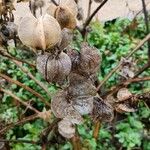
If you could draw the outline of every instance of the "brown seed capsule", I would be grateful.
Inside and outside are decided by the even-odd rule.
[[[72,138],[75,134],[75,128],[72,123],[68,120],[66,119],[64,119],[58,123],[58,130],[60,134],[64,137],[68,139]]]
[[[37,58],[37,68],[38,70],[48,82],[52,83],[56,83],[60,85],[62,85],[65,81],[66,77],[70,74],[71,68],[71,61],[69,56],[63,52],[62,52],[57,56],[55,56],[51,54],[47,55],[48,54],[43,55],[39,55]]]
[[[30,16],[25,17],[21,19],[18,29],[18,33],[19,37],[23,44],[29,47],[31,47],[36,50],[44,50],[49,49],[56,45],[61,39],[61,31],[60,26],[57,21],[56,19],[51,16],[47,14],[46,15],[39,18],[38,19],[36,18],[31,14]]]
[[[93,101],[94,109],[93,107],[92,117],[95,122],[97,119],[101,121],[108,122],[112,121],[112,120],[114,116],[113,112],[113,108],[111,107],[112,106],[102,100],[98,97],[94,97],[94,103]]]
[[[76,27],[76,19],[74,15],[70,10],[68,7],[64,6],[58,6],[55,13],[55,17],[59,23],[62,29],[64,28],[73,29]]]
[[[88,44],[89,43],[82,43],[81,47],[80,58],[80,64],[78,68],[78,71],[83,74],[90,75],[94,74],[99,71],[101,59],[98,49],[90,47]]]
[[[91,113],[93,109],[93,97],[85,96],[80,96],[76,98],[75,98],[71,101],[73,101],[73,104],[72,104],[75,109],[82,115],[86,115]]]
[[[67,89],[68,95],[74,98],[76,97],[83,96],[95,96],[97,93],[95,86],[94,87],[92,83],[91,82],[91,81],[84,77],[80,75],[73,73],[69,76],[70,83],[69,87]]]

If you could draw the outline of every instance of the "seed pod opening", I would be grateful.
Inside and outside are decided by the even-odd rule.
[[[56,19],[51,16],[47,14],[37,19],[32,14],[29,16],[27,16],[21,19],[20,23],[18,27],[18,33],[19,37],[23,44],[29,47],[31,47],[36,50],[44,50],[49,49],[56,45],[61,39],[61,31],[60,26],[57,21]]]
[[[37,58],[37,68],[38,70],[48,82],[52,83],[56,83],[60,85],[62,85],[65,81],[66,77],[70,74],[71,68],[71,61],[69,56],[63,52],[61,52],[58,56],[54,56],[50,54],[51,55],[44,54],[46,55],[39,55]]]
[[[64,119],[58,123],[58,130],[60,134],[64,137],[68,139],[72,138],[75,134],[75,128],[72,123],[68,120],[66,119]]]

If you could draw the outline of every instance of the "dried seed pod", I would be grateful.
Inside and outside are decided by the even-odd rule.
[[[83,96],[95,96],[97,93],[95,86],[94,87],[92,83],[91,82],[91,81],[84,77],[80,75],[73,73],[69,75],[70,84],[68,88],[67,87],[68,95],[74,98],[76,97]]]
[[[59,47],[62,51],[64,49],[71,43],[73,36],[72,31],[66,28],[65,27],[62,31],[62,39],[60,44]]]
[[[118,106],[117,104],[115,108],[116,110],[116,111],[120,113],[131,112],[135,112],[135,109],[130,107],[126,104],[118,104]]]
[[[94,74],[99,70],[100,66],[101,59],[100,55],[98,51],[98,49],[90,47],[88,44],[89,43],[82,43],[80,55],[80,64],[78,68],[79,73],[81,73],[85,75],[90,75]]]
[[[113,110],[113,109],[110,104],[107,103],[102,100],[98,97],[94,97],[94,99],[93,106],[94,104],[92,115],[93,120],[96,121],[97,119],[101,121],[108,122],[112,121],[113,117],[114,117]]]
[[[64,119],[58,123],[58,130],[60,134],[64,137],[68,139],[72,138],[75,134],[75,128],[71,122],[67,119]]]
[[[83,119],[77,110],[73,108],[75,107],[72,106],[68,106],[70,107],[67,107],[66,111],[66,115],[65,119],[67,119],[73,124],[81,124],[83,121]]]
[[[119,102],[122,101],[124,101],[132,97],[132,95],[130,91],[126,88],[121,88],[118,92],[117,94],[117,98]]]
[[[73,29],[76,27],[76,18],[73,13],[72,13],[68,7],[64,6],[58,6],[55,13],[55,17],[59,23],[62,29],[64,28]]]
[[[80,97],[75,98],[71,101],[73,101],[73,104],[72,104],[75,109],[82,115],[86,115],[91,113],[93,109],[93,97],[84,96],[80,96]]]
[[[60,5],[64,5],[69,8],[73,15],[76,16],[77,16],[78,10],[76,2],[73,0],[61,0],[61,1]]]
[[[29,16],[25,17],[21,19],[18,29],[18,33],[19,37],[23,44],[34,49],[44,50],[49,49],[56,45],[61,39],[61,31],[60,26],[57,21],[56,19],[51,16],[47,14],[37,19],[32,14]]]
[[[71,68],[71,61],[69,56],[63,52],[61,52],[58,56],[54,56],[50,54],[51,55],[44,54],[46,55],[39,55],[37,58],[37,68],[38,70],[48,82],[52,83],[56,83],[60,85],[62,85],[65,81],[66,77],[70,74]]]
[[[55,116],[55,117],[59,118],[63,118],[66,117],[66,109],[71,105],[67,102],[66,97],[67,96],[66,93],[63,91],[59,91],[52,99],[51,105],[51,109],[53,113]]]

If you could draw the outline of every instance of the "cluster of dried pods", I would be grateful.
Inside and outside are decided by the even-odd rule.
[[[9,35],[10,39],[14,38],[13,36],[17,34],[22,43],[28,47],[32,48],[37,54],[37,69],[48,82],[57,84],[62,87],[52,99],[51,105],[51,109],[55,116],[62,119],[58,124],[59,133],[63,136],[67,138],[72,138],[75,133],[75,125],[83,123],[83,115],[90,115],[93,120],[107,121],[111,121],[113,118],[113,109],[111,105],[99,97],[95,84],[99,70],[101,62],[101,58],[98,49],[90,46],[86,43],[82,43],[80,51],[77,51],[68,47],[73,38],[73,30],[76,26],[76,21],[77,17],[82,18],[80,10],[82,11],[75,2],[74,0],[61,0],[61,2],[58,6],[51,3],[46,12],[47,13],[36,19],[35,10],[39,7],[40,8],[45,4],[38,1],[30,1],[30,9],[33,10],[31,14],[22,18],[19,23],[18,27],[11,23],[7,23],[7,26],[2,26],[1,29],[3,36],[7,35],[7,31],[10,26]],[[120,97],[123,95],[129,97],[130,93],[124,90],[118,92],[117,97],[121,102],[124,97]],[[116,110],[119,111],[124,108],[120,104],[116,105]],[[102,2],[100,1],[95,1],[96,2]],[[110,97],[107,98],[110,100]]]

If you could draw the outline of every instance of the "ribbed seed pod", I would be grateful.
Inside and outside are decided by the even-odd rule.
[[[69,56],[63,52],[62,52],[57,56],[55,56],[51,54],[39,55],[37,58],[37,68],[38,70],[48,82],[52,83],[56,83],[60,85],[62,85],[65,81],[66,77],[70,74],[71,68],[71,61]]]
[[[58,43],[61,41],[61,30],[60,26],[57,21],[56,19],[51,16],[47,14],[37,19],[32,14],[29,16],[25,17],[21,19],[18,29],[18,33],[19,37],[23,44],[29,47],[31,47],[36,50],[44,50],[49,49],[53,47]]]
[[[112,106],[102,100],[98,97],[94,97],[94,99],[93,106],[94,104],[92,115],[93,120],[95,120],[96,122],[97,119],[101,121],[108,122],[112,121],[112,120],[114,116],[113,112],[113,108],[111,107]]]
[[[85,96],[80,96],[76,98],[75,98],[71,101],[73,101],[73,107],[82,115],[86,115],[91,113],[93,109],[93,97]]]
[[[75,134],[75,128],[71,122],[67,119],[64,119],[58,123],[58,130],[60,134],[64,137],[68,139],[72,138]]]
[[[100,67],[101,59],[98,49],[94,48],[89,46],[88,43],[82,43],[81,47],[80,58],[80,66],[79,64],[78,69],[79,73],[81,73],[85,75],[86,73],[86,75],[90,75],[94,74],[98,71]]]
[[[61,42],[59,46],[59,49],[63,50],[64,49],[71,43],[73,37],[73,33],[72,32],[70,29],[64,28],[62,31],[62,38]]]
[[[62,29],[64,28],[73,29],[76,27],[76,18],[73,13],[72,13],[68,7],[64,6],[58,6],[55,13],[55,17],[59,23]]]
[[[84,77],[80,75],[73,73],[71,73],[69,77],[70,84],[68,88],[67,87],[68,95],[74,98],[76,97],[83,96],[95,96],[97,93],[95,86],[92,85],[91,81]]]

